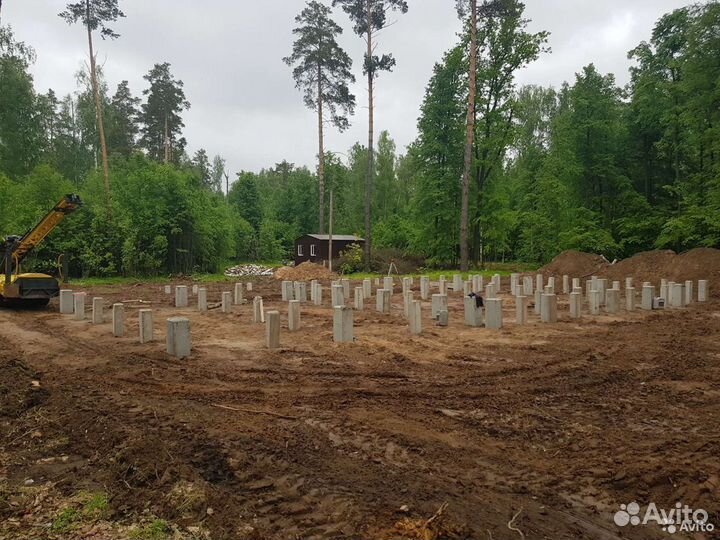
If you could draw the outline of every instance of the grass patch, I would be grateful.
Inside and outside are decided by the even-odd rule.
[[[77,525],[81,523],[92,523],[98,521],[107,517],[109,513],[109,501],[108,496],[104,493],[97,493],[81,492],[71,499],[73,506],[66,508],[58,513],[51,525],[51,531],[59,533],[65,533],[71,530]]]
[[[195,282],[202,283],[210,283],[233,282],[238,282],[244,280],[249,280],[252,278],[250,276],[228,277],[223,274],[197,274],[193,275],[191,279]]]
[[[86,499],[83,505],[82,512],[83,517],[95,520],[107,517],[109,510],[109,501],[107,495],[104,493],[97,493],[95,494],[83,494],[83,499]]]
[[[171,529],[167,522],[160,519],[156,519],[150,523],[132,531],[129,536],[132,540],[165,540],[171,535]]]
[[[460,274],[463,276],[463,280],[469,280],[471,275],[481,275],[486,278],[489,278],[496,274],[506,277],[514,273],[522,273],[535,271],[537,266],[518,264],[489,264],[485,269],[466,272],[460,272],[456,269],[435,269],[400,275],[393,274],[393,277],[411,277],[428,276],[431,280],[435,281],[439,280],[440,276],[445,276],[446,280],[451,280],[453,275]],[[360,272],[347,275],[343,277],[353,280],[371,279],[385,276],[386,274]]]
[[[62,533],[67,532],[72,529],[77,522],[81,520],[81,514],[76,508],[66,508],[60,512],[52,522],[51,529],[54,532]]]
[[[152,283],[164,283],[172,280],[171,278],[163,276],[136,277],[110,276],[108,277],[101,277],[79,278],[71,279],[70,283],[82,287],[89,287],[113,285],[128,285]]]

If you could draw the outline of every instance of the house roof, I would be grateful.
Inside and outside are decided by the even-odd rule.
[[[333,241],[360,241],[364,242],[364,239],[353,235],[337,235],[333,234]],[[307,236],[323,241],[329,241],[329,235],[312,234],[308,234]]]

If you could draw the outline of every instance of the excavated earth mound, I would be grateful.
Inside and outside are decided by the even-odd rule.
[[[309,262],[305,262],[295,267],[283,267],[277,270],[274,275],[275,279],[287,281],[331,280],[336,279],[337,275],[329,270],[324,266]]]
[[[601,256],[582,252],[574,250],[569,250],[560,254],[547,265],[540,269],[539,273],[548,276],[567,275],[581,278],[587,276],[601,274],[610,264]]]
[[[696,281],[704,279],[709,281],[711,296],[720,295],[720,250],[712,248],[698,248],[679,254],[669,250],[661,250],[642,252],[611,265],[601,256],[571,250],[562,253],[538,272],[546,276],[558,276],[567,275],[572,277],[585,278],[593,275],[623,282],[626,277],[633,277],[637,287],[645,281],[657,284],[663,279],[678,282],[688,280]]]
[[[702,279],[708,280],[712,291],[718,292],[720,285],[720,250],[711,248],[697,248],[684,253],[676,254],[672,251],[652,251],[640,253],[609,267],[604,275],[607,279],[620,280],[632,275],[636,283],[649,282],[656,283],[662,279],[666,279],[678,282],[688,280],[696,281]]]

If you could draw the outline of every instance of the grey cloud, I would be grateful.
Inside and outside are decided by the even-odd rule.
[[[192,109],[185,114],[186,134],[191,152],[200,147],[225,156],[232,170],[257,170],[285,159],[313,168],[317,147],[314,115],[305,109],[300,94],[294,87],[289,68],[280,60],[290,51],[295,16],[304,5],[304,0],[216,0],[201,2],[186,0],[119,0],[128,18],[115,25],[122,36],[118,41],[98,41],[99,57],[112,90],[120,80],[127,79],[137,96],[146,86],[143,76],[155,62],[171,62],[175,76],[183,80]],[[532,30],[549,30],[552,51],[518,75],[518,84],[560,85],[593,61],[601,71],[615,73],[620,84],[627,82],[627,51],[648,38],[655,22],[662,14],[687,4],[680,0],[545,0],[526,3]],[[415,138],[419,107],[434,64],[454,44],[460,27],[452,0],[410,0],[410,12],[380,35],[380,50],[394,53],[398,63],[394,71],[379,78],[377,89],[377,128],[389,130],[401,150]],[[2,22],[12,24],[18,37],[33,44],[39,59],[33,70],[39,91],[51,88],[61,95],[75,90],[74,75],[86,58],[84,34],[78,27],[69,27],[57,15],[65,3],[58,0],[4,0]],[[328,149],[345,152],[355,141],[367,141],[367,96],[360,71],[364,44],[353,32],[345,15],[337,11],[336,18],[346,30],[341,42],[355,60],[357,109],[351,129],[342,134],[330,130],[327,139]]]

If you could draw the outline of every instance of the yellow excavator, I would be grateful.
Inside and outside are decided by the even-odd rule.
[[[7,305],[21,307],[39,307],[47,305],[51,299],[59,294],[59,284],[56,278],[49,275],[38,273],[21,273],[21,264],[31,251],[41,243],[57,226],[64,218],[82,206],[80,196],[71,194],[63,197],[33,229],[23,236],[9,236],[0,242],[0,253],[3,257],[3,271],[0,277],[0,305]]]

